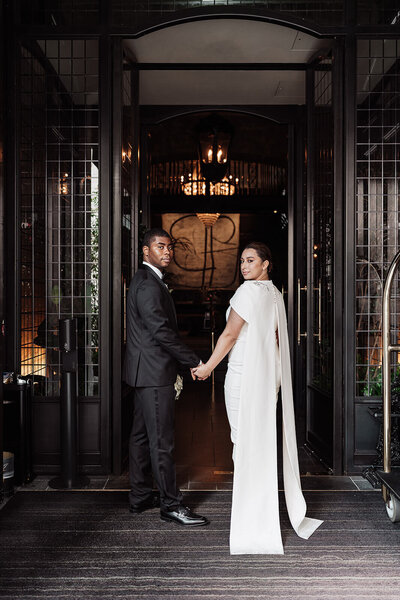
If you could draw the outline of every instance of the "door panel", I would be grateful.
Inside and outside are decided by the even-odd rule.
[[[113,198],[114,204],[113,242],[115,246],[113,256],[113,367],[114,371],[113,388],[113,473],[120,474],[128,462],[128,444],[132,418],[132,389],[121,381],[121,368],[123,364],[126,340],[126,296],[130,281],[137,267],[138,227],[138,203],[137,199],[138,187],[138,134],[139,130],[138,115],[138,78],[134,63],[122,47],[120,40],[114,40],[114,103],[113,112],[114,124],[113,128],[114,188]]]
[[[308,76],[308,228],[307,290],[307,426],[306,439],[308,444],[330,468],[333,464],[333,421],[334,417],[333,392],[333,360],[334,342],[333,338],[334,290],[334,203],[335,182],[334,161],[333,55],[331,54],[314,65]]]

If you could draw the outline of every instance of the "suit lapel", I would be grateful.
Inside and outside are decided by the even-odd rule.
[[[175,306],[170,293],[167,287],[160,277],[159,277],[155,271],[146,265],[143,265],[146,270],[155,278],[163,291],[163,292],[168,300],[169,304],[171,308],[176,328],[177,326],[177,318]]]

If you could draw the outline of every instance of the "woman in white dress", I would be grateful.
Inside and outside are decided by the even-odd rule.
[[[276,428],[276,407],[278,390],[281,386],[283,425],[283,466],[285,498],[291,524],[300,537],[307,539],[323,521],[306,517],[306,504],[302,493],[299,473],[293,403],[289,348],[285,309],[282,296],[269,278],[271,266],[271,253],[266,245],[255,241],[245,248],[241,256],[241,271],[244,281],[231,299],[227,314],[227,324],[216,345],[214,352],[206,363],[196,368],[194,374],[200,379],[206,379],[230,350],[225,386],[225,399],[233,446],[234,472],[230,540],[230,554],[283,554],[279,517]]]

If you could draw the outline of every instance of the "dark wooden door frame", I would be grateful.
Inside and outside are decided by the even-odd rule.
[[[332,464],[328,465],[331,474],[340,475],[344,472],[343,462],[344,450],[343,432],[345,391],[344,386],[344,365],[343,360],[344,352],[343,341],[344,287],[345,258],[344,249],[343,217],[344,211],[344,171],[343,160],[344,122],[343,111],[344,45],[342,40],[336,40],[332,47],[334,60],[332,73],[333,91],[332,103],[334,138],[333,143],[334,158],[333,163],[334,177],[333,236],[333,313],[332,318],[333,336],[333,375]],[[314,161],[313,156],[314,145],[313,124],[314,63],[310,63],[310,67],[307,73],[307,119],[308,127],[307,136],[308,158],[307,181],[307,289],[310,290],[310,276],[313,258],[311,230],[311,209],[313,202]],[[307,295],[307,374],[306,391],[308,395],[308,382],[310,378],[310,352],[311,342],[310,338],[313,334],[311,322],[311,296],[308,290]]]
[[[112,471],[116,476],[122,473],[126,457],[123,452],[122,415],[123,397],[127,392],[122,381],[123,343],[122,337],[124,312],[122,282],[122,215],[121,174],[122,129],[123,123],[122,105],[123,69],[131,69],[132,120],[134,130],[131,132],[134,140],[132,162],[132,186],[131,193],[132,201],[131,220],[132,270],[131,277],[136,270],[138,263],[138,216],[139,194],[139,145],[138,72],[135,68],[134,59],[124,51],[121,38],[114,38],[112,48],[112,198],[112,315],[111,319],[112,337],[112,385],[111,402],[112,426],[111,424]]]

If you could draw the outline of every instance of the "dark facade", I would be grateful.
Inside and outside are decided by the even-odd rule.
[[[148,184],[151,172],[154,186],[157,170],[149,149],[151,129],[174,118],[215,110],[236,113],[276,123],[287,131],[287,269],[286,284],[298,414],[303,416],[300,435],[335,474],[356,472],[374,461],[379,425],[369,410],[381,403],[381,307],[382,283],[391,260],[399,248],[400,46],[400,15],[395,2],[335,2],[227,1],[106,2],[101,0],[42,2],[2,2],[4,46],[1,50],[4,77],[0,85],[0,240],[4,247],[0,269],[0,317],[7,327],[0,343],[3,371],[15,371],[32,380],[33,457],[35,472],[52,473],[59,469],[59,380],[58,319],[75,316],[79,324],[79,430],[81,467],[88,473],[120,472],[129,423],[129,396],[121,381],[124,334],[124,301],[127,285],[138,264],[138,241],[143,227],[149,225],[158,202]],[[158,60],[141,62],[134,57],[135,41],[173,27],[219,20],[283,27],[315,39],[317,51],[305,61],[276,60],[259,62],[192,60],[168,61],[160,52]],[[255,73],[254,78],[278,71],[302,74],[305,84],[305,98],[294,103],[151,103],[140,100],[146,82],[184,71],[201,75],[205,72]],[[243,186],[232,198],[222,197],[211,209],[239,213],[256,188],[250,194]],[[164,190],[175,213],[189,205],[178,188]],[[398,304],[392,303],[393,335],[397,341]],[[198,197],[191,190],[189,212],[197,212]],[[278,194],[263,187],[266,200]],[[184,177],[177,162],[175,177]],[[238,165],[247,162],[238,156]]]

